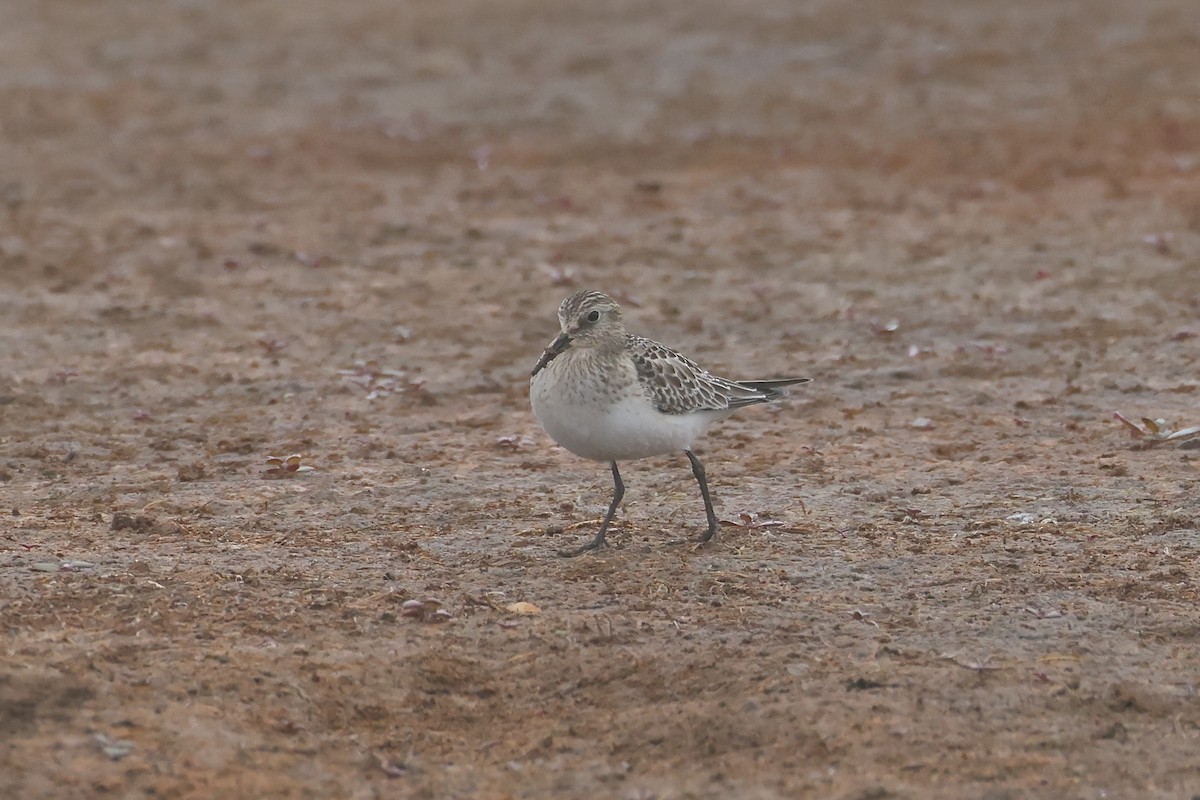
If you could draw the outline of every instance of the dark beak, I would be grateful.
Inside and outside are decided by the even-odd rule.
[[[531,373],[531,377],[535,375],[544,368],[556,357],[564,351],[571,343],[571,338],[567,333],[562,333],[557,337],[546,347]]]

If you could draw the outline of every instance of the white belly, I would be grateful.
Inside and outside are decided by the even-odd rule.
[[[644,395],[632,394],[621,398],[588,396],[587,392],[565,390],[561,384],[554,390],[552,380],[541,380],[544,371],[532,380],[530,396],[534,414],[547,432],[557,443],[578,456],[604,462],[630,460],[691,449],[694,441],[715,420],[726,416],[726,412],[697,412],[676,415],[659,412]]]

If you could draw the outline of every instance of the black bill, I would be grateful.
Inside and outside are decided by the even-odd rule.
[[[565,350],[571,344],[571,338],[568,334],[564,333],[554,339],[546,348],[532,370],[531,376],[535,376],[540,371],[548,365],[551,361]]]

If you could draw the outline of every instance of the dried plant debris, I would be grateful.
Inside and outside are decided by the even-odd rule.
[[[59,562],[38,562],[31,565],[29,569],[39,572],[78,572],[94,568],[95,564],[92,562],[80,560],[67,560]]]
[[[517,434],[498,436],[494,441],[494,445],[500,449],[515,451],[526,449],[534,444],[533,440],[525,436]]]
[[[302,464],[302,454],[293,454],[286,457],[269,456],[267,460],[268,468],[265,473],[265,477],[276,478],[289,478],[314,471],[313,467]]]
[[[536,615],[541,613],[541,608],[535,604],[525,601],[519,601],[508,604],[505,608],[508,612],[519,615]]]
[[[92,737],[99,746],[102,753],[110,759],[115,761],[123,758],[129,754],[134,749],[135,745],[132,741],[115,739],[102,732],[97,731],[92,733]]]
[[[784,522],[776,520],[761,518],[758,512],[741,512],[737,520],[722,519],[718,521],[721,526],[741,528],[745,530],[761,530],[778,529],[785,532],[798,532],[795,528],[790,527]],[[807,512],[801,501],[800,506]]]
[[[404,777],[408,774],[409,770],[408,766],[403,762],[393,759],[388,758],[380,754],[376,754],[379,765],[385,775],[390,778],[399,778]]]
[[[1186,441],[1200,436],[1200,426],[1194,426],[1178,430],[1172,430],[1163,419],[1152,419],[1144,417],[1140,419],[1141,425],[1130,420],[1119,412],[1114,412],[1114,418],[1122,424],[1128,431],[1131,437],[1147,448],[1166,443],[1177,443]]]
[[[401,616],[407,618],[429,623],[445,622],[453,616],[447,609],[443,608],[440,600],[433,598],[411,599],[404,602],[401,606]]]
[[[366,390],[368,400],[373,400],[384,396],[397,394],[412,390],[420,390],[424,383],[422,379],[412,377],[408,371],[382,367],[377,360],[356,361],[352,367],[338,371],[339,376],[345,381]]]

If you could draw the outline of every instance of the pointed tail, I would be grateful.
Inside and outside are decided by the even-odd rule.
[[[740,380],[736,382],[742,385],[760,391],[767,392],[784,388],[788,386],[811,382],[812,378],[805,377],[801,378],[774,379],[766,380]]]
[[[763,395],[761,399],[752,402],[768,402],[782,397],[786,395],[785,387],[811,382],[811,378],[797,378],[762,380],[744,381],[736,381],[737,385]]]

